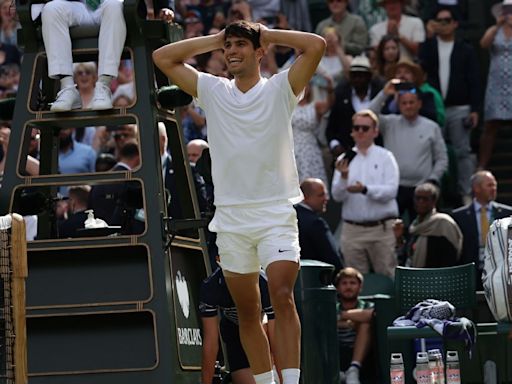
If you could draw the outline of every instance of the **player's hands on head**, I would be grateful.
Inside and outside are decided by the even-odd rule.
[[[261,47],[267,50],[270,43],[269,44],[268,38],[268,34],[269,28],[263,24],[262,23],[258,23],[260,32],[260,43]]]

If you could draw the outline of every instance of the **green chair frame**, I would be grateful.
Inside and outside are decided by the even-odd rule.
[[[392,279],[388,276],[376,273],[367,273],[363,275],[364,280],[362,290],[359,296],[363,296],[384,295],[392,295],[394,290],[394,284]]]
[[[456,308],[459,316],[462,309],[465,314],[475,308],[477,304],[476,298],[475,269],[474,263],[464,265],[442,268],[419,268],[397,267],[395,271],[394,298],[383,305],[377,304],[377,317],[382,316],[386,312],[384,321],[388,324],[382,326],[383,321],[378,320],[381,333],[385,331],[386,337],[382,338],[379,348],[380,361],[382,372],[383,383],[389,383],[389,359],[390,353],[400,351],[404,353],[407,375],[407,382],[412,382],[411,374],[413,363],[413,358],[407,349],[409,345],[403,341],[418,338],[437,338],[442,337],[429,327],[419,329],[413,326],[407,327],[397,327],[391,326],[392,318],[389,314],[394,303],[395,316],[403,315],[412,307],[419,302],[427,298],[450,301]]]

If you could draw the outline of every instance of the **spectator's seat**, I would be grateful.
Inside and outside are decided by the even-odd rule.
[[[382,372],[388,372],[387,376],[383,374],[383,383],[389,383],[389,357],[391,352],[403,352],[405,361],[407,374],[410,376],[414,362],[414,358],[410,352],[410,344],[403,341],[417,338],[427,338],[440,337],[437,333],[428,327],[420,329],[413,327],[396,327],[390,326],[394,318],[405,313],[418,302],[428,298],[447,300],[455,306],[458,311],[463,309],[470,310],[476,306],[475,275],[474,263],[461,266],[442,268],[415,268],[397,267],[395,272],[394,293],[394,299],[382,302],[376,301],[377,325],[377,332],[387,332],[387,337],[383,338],[386,342],[379,342],[379,359]],[[458,316],[465,315],[458,312]]]
[[[389,277],[381,274],[375,273],[368,273],[363,275],[364,281],[361,293],[359,294],[362,296],[370,296],[379,294],[386,295],[392,295],[394,290],[394,285],[393,280]]]

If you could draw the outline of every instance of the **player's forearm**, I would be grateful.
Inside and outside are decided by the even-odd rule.
[[[224,42],[223,33],[219,33],[217,34],[204,36],[183,40],[166,45],[154,51],[153,58],[156,65],[161,68],[164,67],[171,67],[175,65],[182,64],[188,59],[197,55],[223,48]]]
[[[373,309],[353,309],[351,310],[345,311],[342,313],[341,320],[351,320],[352,322],[359,323],[366,323],[371,321],[373,316]]]
[[[263,31],[263,40],[267,43],[291,47],[299,51],[304,54],[317,54],[320,59],[323,54],[325,49],[325,41],[322,37],[315,34],[297,31],[285,30],[268,29]]]
[[[202,356],[201,373],[201,384],[210,384],[214,375],[216,358],[218,350],[218,345],[211,345],[212,343],[203,344]]]

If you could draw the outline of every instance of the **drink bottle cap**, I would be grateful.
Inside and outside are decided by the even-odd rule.
[[[416,363],[428,363],[428,354],[425,352],[417,352],[416,359]]]
[[[447,351],[447,359],[446,357],[447,362],[457,362],[459,361],[458,356],[458,352],[456,351]]]
[[[391,364],[403,364],[403,358],[401,353],[392,353],[391,356],[391,361],[390,359]]]

